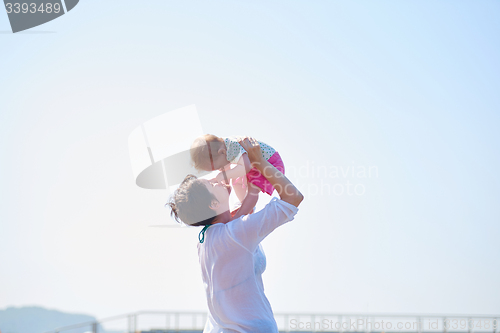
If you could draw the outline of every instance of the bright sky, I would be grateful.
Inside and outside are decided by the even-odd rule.
[[[32,305],[91,314],[99,318],[140,310],[206,310],[196,248],[198,228],[150,228],[154,225],[172,223],[165,208],[166,192],[135,187],[128,152],[128,134],[143,122],[177,108],[196,104],[204,131],[220,135],[251,135],[274,146],[284,159],[290,179],[298,185],[306,197],[295,220],[278,229],[262,243],[269,263],[263,277],[267,295],[275,312],[359,312],[500,314],[500,241],[500,175],[500,93],[500,3],[496,1],[173,1],[121,2],[86,0],[57,20],[20,34],[11,34],[6,13],[0,10],[0,176],[2,208],[0,212],[0,307]]]

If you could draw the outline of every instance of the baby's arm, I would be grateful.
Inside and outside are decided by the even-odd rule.
[[[228,180],[231,179],[235,179],[239,177],[243,177],[246,175],[245,164],[250,165],[250,163],[248,157],[246,153],[244,153],[239,159],[235,167],[231,169],[223,171],[219,174],[218,174],[216,178],[219,182],[224,179],[224,177],[223,173],[225,172],[225,176]]]
[[[255,185],[249,182],[248,185],[248,191],[240,207],[237,212],[233,218],[233,219],[237,219],[241,216],[251,213],[256,204],[258,200],[258,196],[260,192],[260,188],[259,188]]]

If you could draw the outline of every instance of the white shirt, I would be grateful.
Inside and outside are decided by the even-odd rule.
[[[293,219],[299,209],[294,206],[274,197],[268,205],[259,212],[241,217],[226,224],[220,223],[214,224],[206,230],[204,243],[198,243],[198,252],[209,311],[206,325],[203,333],[232,333],[236,332],[253,333],[279,333],[273,314],[271,306],[264,293],[264,288],[261,276],[266,266],[265,256],[259,243],[277,227]]]

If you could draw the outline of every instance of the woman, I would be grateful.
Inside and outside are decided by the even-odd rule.
[[[252,138],[245,138],[239,142],[247,152],[251,165],[245,165],[246,170],[256,167],[276,189],[281,200],[275,198],[261,211],[232,220],[229,205],[230,187],[224,184],[197,178],[193,176],[187,176],[169,202],[175,220],[194,226],[204,226],[200,236],[198,251],[209,311],[204,333],[238,332],[253,333],[279,333],[270,304],[265,295],[261,275],[265,269],[265,257],[259,243],[277,227],[293,219],[303,198],[297,188],[278,170],[263,158],[259,144]]]

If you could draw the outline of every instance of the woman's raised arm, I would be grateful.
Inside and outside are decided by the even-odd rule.
[[[238,141],[246,151],[251,164],[245,166],[247,172],[253,167],[257,168],[272,185],[277,191],[281,200],[298,207],[304,197],[296,187],[277,169],[266,160],[262,155],[260,145],[254,138],[247,137]]]

